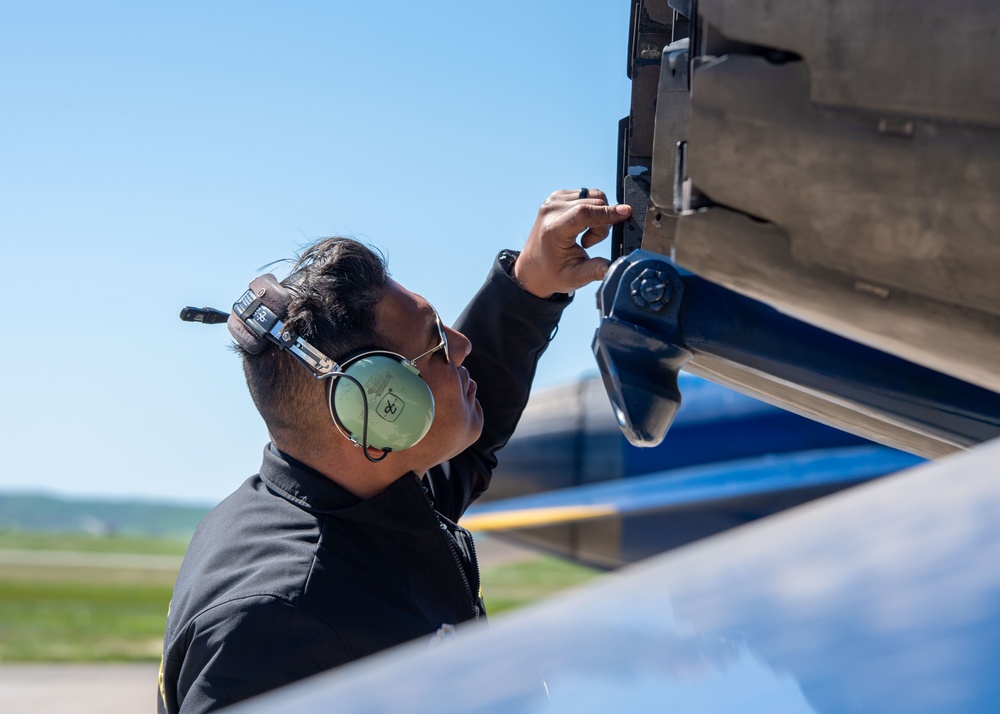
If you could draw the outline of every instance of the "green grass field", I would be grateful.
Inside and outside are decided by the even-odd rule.
[[[176,569],[163,565],[162,556],[173,556],[177,564],[187,545],[185,540],[163,540],[150,538],[21,533],[0,533],[0,662],[63,662],[158,661],[162,642],[162,635]],[[156,556],[154,567],[136,567],[134,562],[115,563],[114,554]]]
[[[482,586],[488,614],[492,617],[503,612],[519,608],[545,598],[557,592],[583,583],[601,574],[599,571],[574,564],[552,556],[540,556],[531,560],[483,569],[481,573]]]
[[[189,539],[166,539],[138,536],[98,536],[74,533],[72,534],[20,532],[10,532],[0,531],[0,550],[14,549],[21,550],[71,551],[89,553],[126,553],[183,556]]]
[[[21,662],[155,662],[159,660],[166,615],[176,571],[164,556],[174,556],[178,564],[187,542],[136,537],[0,533],[0,663]],[[594,577],[597,572],[550,557],[541,557],[482,570],[482,580],[490,616],[522,606]],[[149,568],[126,556],[125,563],[116,562],[114,554],[152,556]]]

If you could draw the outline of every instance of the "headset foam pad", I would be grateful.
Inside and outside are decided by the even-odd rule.
[[[265,306],[281,319],[285,319],[292,296],[290,292],[280,284],[272,274],[267,274],[254,279],[250,284],[249,288],[260,301]],[[264,351],[272,342],[265,337],[259,336],[246,326],[244,319],[236,315],[235,306],[227,321],[228,328],[235,341],[247,352],[251,354],[258,354]],[[243,317],[250,318],[249,314]]]

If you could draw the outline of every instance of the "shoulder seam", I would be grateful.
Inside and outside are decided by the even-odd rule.
[[[192,616],[182,630],[183,634],[189,632],[191,627],[198,619],[223,606],[235,603],[242,600],[257,598],[267,598],[281,603],[286,606],[306,614],[322,622],[335,633],[352,661],[356,658],[344,637],[336,625],[323,616],[310,609],[291,601],[288,597],[278,593],[268,592],[257,592],[231,597],[225,600],[214,603]]]

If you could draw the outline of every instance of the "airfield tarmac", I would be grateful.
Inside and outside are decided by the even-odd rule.
[[[2,664],[0,668],[0,711],[4,714],[63,714],[68,711],[77,714],[132,714],[155,711],[158,665],[154,664]],[[482,536],[476,536],[476,551],[482,568],[521,562],[538,556],[538,552]]]
[[[11,714],[62,714],[66,712],[77,712],[81,714],[121,714],[141,712],[154,712],[156,708],[156,687],[158,666],[153,664],[73,665],[31,665],[10,664],[0,666],[0,711]]]

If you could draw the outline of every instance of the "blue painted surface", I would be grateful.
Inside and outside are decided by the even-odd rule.
[[[609,712],[698,712],[702,714],[993,714],[1000,710],[1000,528],[1000,446],[999,442],[866,485],[657,558],[532,609],[492,620],[490,627],[461,627],[451,643],[432,649],[423,640],[232,709],[234,714],[259,714],[282,711],[420,714],[445,711],[483,714]]]
[[[560,507],[599,506],[616,510],[615,525],[603,520],[579,521],[539,530],[504,532],[504,537],[603,569],[634,562],[824,496],[833,492],[920,463],[919,457],[878,445],[740,394],[699,377],[681,373],[679,382],[686,395],[673,427],[659,446],[649,449],[632,448],[618,430],[586,445],[591,459],[596,452],[618,451],[618,461],[604,453],[597,460],[619,466],[610,472],[589,473],[590,481],[582,480],[574,450],[577,437],[559,440],[550,433],[533,437],[516,437],[503,455],[494,483],[508,488],[504,499],[476,502],[468,515]],[[511,453],[520,454],[515,471],[530,495],[519,495],[510,485],[514,474],[508,473]],[[531,466],[527,455],[545,459]]]
[[[974,445],[1000,436],[1000,395],[846,339],[807,324],[694,275],[682,277],[685,293],[681,322],[684,344],[693,351],[713,354],[795,383],[801,383],[850,401],[898,416],[905,422],[922,425],[930,432],[940,432],[965,445]]]
[[[794,404],[793,395],[802,397],[801,408],[817,409],[816,401],[865,417],[864,421],[841,418],[873,440],[887,439],[902,426],[910,441],[909,447],[927,454],[942,454],[1000,437],[1000,395],[814,327],[694,275],[680,274],[666,258],[646,251],[635,251],[613,265],[598,294],[602,320],[594,340],[594,351],[621,426],[633,443],[652,444],[662,437],[677,411],[677,371],[686,364],[692,370],[701,363],[710,364],[709,371],[726,374],[736,385],[750,388],[752,383],[769,394],[780,384],[784,402]],[[636,278],[652,269],[670,282],[673,299],[662,310],[652,311],[634,303],[631,292]]]
[[[650,448],[631,448],[622,435],[623,475],[628,476],[681,467],[740,459],[763,454],[867,444],[865,439],[765,403],[694,375],[681,372],[677,381],[684,399],[670,430],[658,446]]]
[[[923,461],[919,457],[876,445],[867,445],[832,449],[804,451],[778,455],[765,455],[754,458],[666,471],[615,481],[583,486],[473,506],[468,511],[469,515],[508,511],[581,506],[605,506],[622,515],[664,511],[695,505],[708,506],[717,501],[728,501],[785,491],[857,483],[913,466]]]
[[[614,525],[603,522],[568,523],[542,530],[505,532],[504,537],[605,569],[642,559],[918,462],[919,458],[872,444],[864,439],[770,405],[694,375],[681,372],[678,383],[685,396],[672,428],[660,445],[644,449],[631,446],[618,428],[598,382],[581,382],[577,389],[559,388],[529,404],[522,426],[504,449],[489,492],[469,513],[558,505],[570,506],[610,499],[622,516]],[[544,418],[531,418],[537,405]],[[674,506],[662,500],[676,498]],[[554,421],[551,414],[566,415]]]

